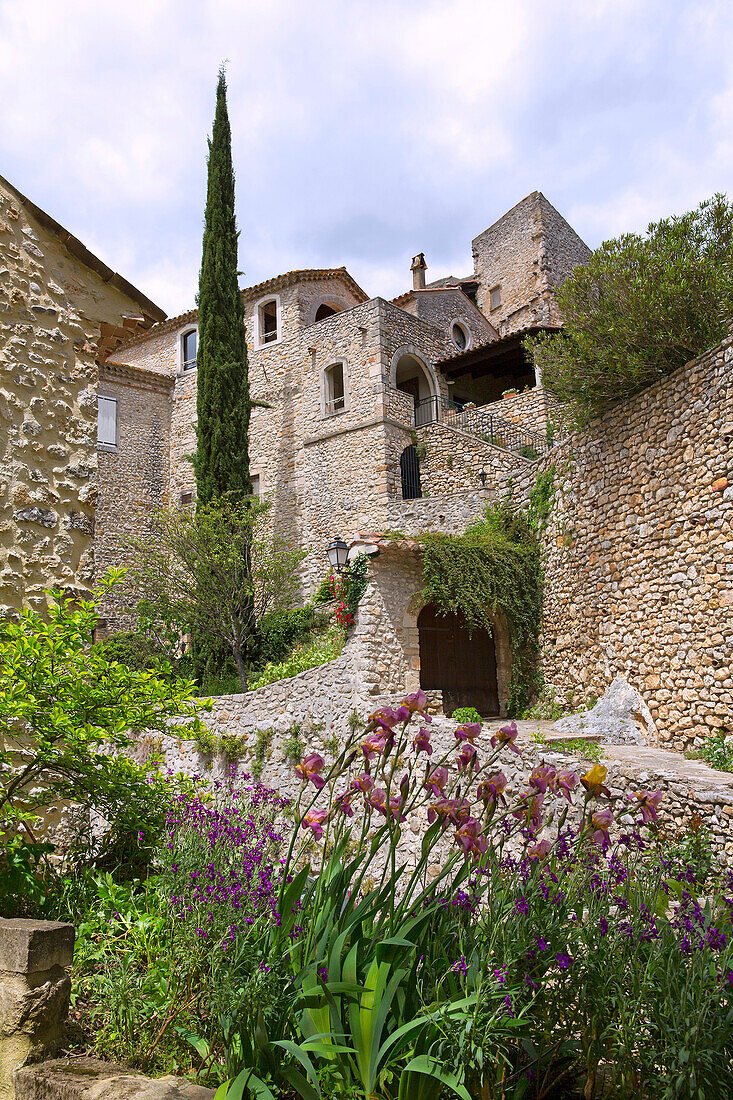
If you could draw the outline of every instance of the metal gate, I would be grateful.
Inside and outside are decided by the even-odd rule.
[[[499,714],[496,658],[494,640],[485,629],[475,629],[470,635],[464,617],[454,613],[439,615],[434,605],[425,606],[418,617],[420,664],[420,685],[425,690],[442,690],[444,711],[448,716],[458,706],[473,706],[485,717]]]
[[[400,460],[402,491],[403,499],[413,499],[422,497],[420,481],[419,459],[415,445],[409,445],[402,453]]]

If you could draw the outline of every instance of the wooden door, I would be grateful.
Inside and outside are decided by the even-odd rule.
[[[495,647],[493,638],[484,629],[475,629],[470,636],[464,617],[457,614],[439,615],[434,605],[425,605],[418,618],[420,662],[420,684],[424,690],[442,690],[444,711],[449,715],[458,706],[474,706],[483,717],[497,715],[499,711]]]

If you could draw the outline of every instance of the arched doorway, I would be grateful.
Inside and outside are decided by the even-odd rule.
[[[420,670],[420,686],[425,690],[442,690],[444,711],[448,716],[459,706],[473,706],[484,718],[500,714],[497,678],[497,664],[494,640],[486,630],[476,628],[470,635],[465,617],[457,613],[439,614],[434,605],[428,604],[421,610],[417,621],[419,640]]]

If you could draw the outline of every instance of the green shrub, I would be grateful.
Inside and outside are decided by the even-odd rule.
[[[733,206],[718,194],[691,212],[649,225],[646,237],[631,233],[603,243],[584,265],[577,266],[556,292],[565,327],[558,333],[545,333],[524,342],[542,372],[544,384],[564,402],[576,424],[580,425],[683,365],[727,337],[729,317],[733,314]]]
[[[719,730],[708,738],[697,751],[697,755],[712,767],[724,771],[733,771],[733,740],[723,730]]]
[[[259,668],[269,664],[276,664],[285,660],[296,644],[308,636],[313,629],[315,621],[315,609],[312,603],[300,608],[276,611],[264,616],[259,625],[255,648],[254,662]]]
[[[451,716],[453,720],[460,724],[481,723],[482,719],[478,711],[473,707],[459,707],[454,710]]]
[[[306,670],[326,663],[335,659],[340,655],[344,639],[338,629],[332,626],[322,633],[314,635],[297,645],[287,659],[277,664],[266,665],[257,677],[252,679],[250,686],[252,690],[280,680],[292,677]]]

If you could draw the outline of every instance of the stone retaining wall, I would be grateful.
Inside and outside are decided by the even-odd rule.
[[[575,434],[542,464],[556,466],[555,503],[545,538],[545,620],[543,662],[546,678],[558,695],[580,705],[592,694],[599,697],[618,673],[644,696],[663,741],[680,751],[720,729],[733,734],[733,343],[731,338],[595,421],[584,432]]]

